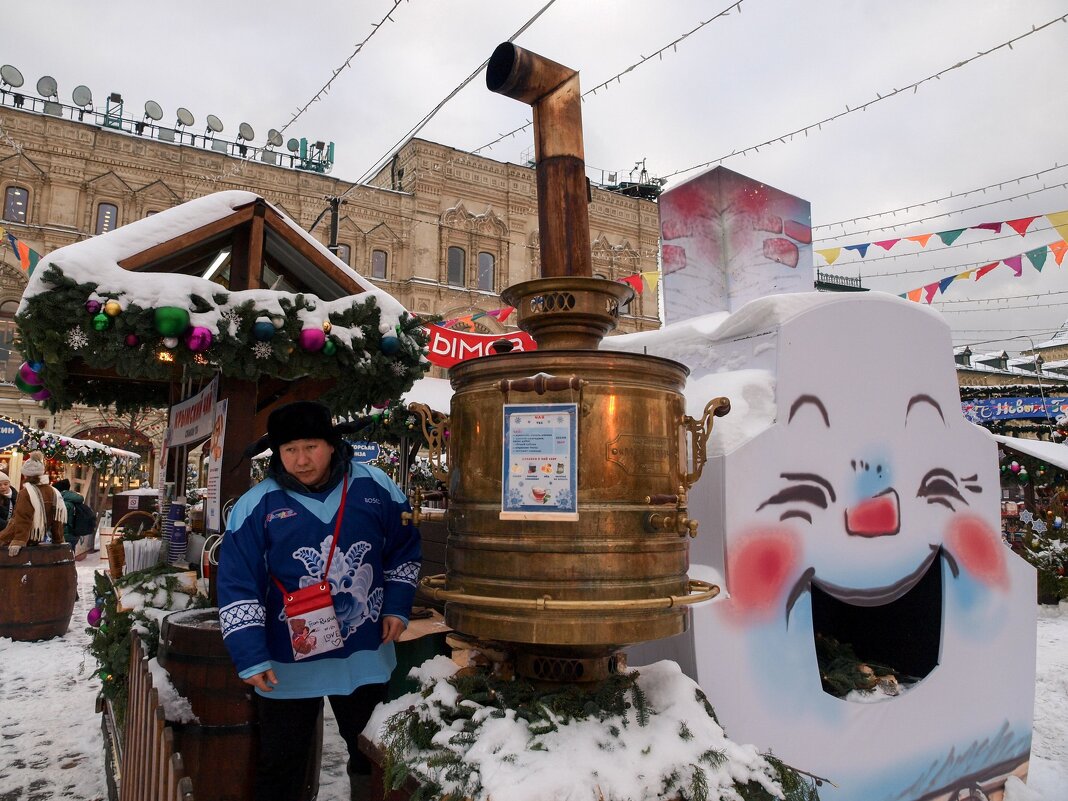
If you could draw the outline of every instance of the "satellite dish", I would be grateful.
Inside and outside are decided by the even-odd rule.
[[[41,97],[49,98],[54,97],[58,95],[58,88],[56,80],[50,76],[46,75],[38,80],[36,88],[38,93]]]
[[[207,126],[209,130],[215,133],[222,132],[224,128],[223,124],[216,115],[208,114],[206,120]]]
[[[84,108],[88,107],[92,105],[92,92],[86,85],[78,85],[73,91],[72,98],[75,105]]]
[[[242,122],[239,126],[238,138],[246,141],[250,141],[256,137],[253,128],[248,123]]]
[[[177,120],[179,125],[186,126],[192,126],[195,121],[193,114],[187,109],[183,107],[179,107],[177,111]]]
[[[283,143],[283,138],[281,133],[277,130],[273,128],[269,130],[268,137],[268,144],[272,146],[281,146]]]
[[[294,138],[290,138],[286,144],[287,149],[291,152],[296,153],[299,149],[300,145],[298,139]]]
[[[18,88],[23,85],[24,79],[20,71],[16,67],[6,64],[0,67],[0,81],[13,88]]]
[[[145,116],[155,121],[161,120],[163,116],[163,111],[160,105],[154,101],[150,100],[145,102]]]

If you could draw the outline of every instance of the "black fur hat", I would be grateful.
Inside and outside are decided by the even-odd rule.
[[[331,413],[325,405],[312,401],[298,401],[280,407],[271,412],[268,419],[267,428],[268,442],[273,451],[277,453],[281,446],[291,441],[299,439],[323,439],[335,445],[340,437],[338,432],[332,421]]]

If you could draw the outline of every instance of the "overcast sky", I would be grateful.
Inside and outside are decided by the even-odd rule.
[[[668,187],[697,173],[688,168],[787,134],[915,83],[1068,13],[1064,0],[900,0],[894,3],[847,0],[744,0],[741,8],[702,27],[681,43],[587,98],[583,110],[587,165],[598,171],[628,173],[642,158],[653,176],[670,176]],[[1064,101],[1068,71],[1068,23],[1060,22],[926,83],[788,140],[724,160],[723,165],[811,201],[817,248],[895,238],[1068,210],[1068,142]],[[261,145],[269,128],[281,128],[311,99],[393,5],[393,0],[321,0],[314,4],[191,0],[161,6],[133,0],[41,0],[4,6],[7,35],[1,59],[21,69],[29,90],[45,74],[55,77],[63,103],[77,84],[89,85],[99,108],[110,91],[123,94],[128,115],[155,99],[171,122],[179,105],[192,111],[201,132],[207,113],[218,115],[232,139],[241,121],[251,124]],[[337,77],[328,93],[291,124],[285,135],[336,142],[335,176],[353,181],[389,153],[394,143],[545,5],[548,0],[406,0]],[[556,0],[516,43],[580,71],[583,90],[592,89],[732,5],[730,0]],[[956,281],[936,302],[954,329],[954,341],[981,350],[1028,348],[1028,340],[985,341],[1027,335],[1040,343],[1068,319],[1068,257],[1060,268],[1050,258],[1040,274],[1026,261],[1020,279],[1002,264],[978,282]],[[1061,239],[1040,217],[1024,239],[1011,232],[967,231],[948,249],[934,237],[925,250],[904,241],[887,253],[874,246],[863,261],[849,253],[828,269],[896,294]],[[488,92],[481,74],[434,118],[419,136],[464,150],[477,149],[530,119],[529,106]],[[480,153],[502,161],[523,162],[533,145],[529,129]],[[844,226],[818,226],[907,206],[919,207]],[[999,182],[985,193],[963,194]],[[953,194],[960,198],[918,206]]]

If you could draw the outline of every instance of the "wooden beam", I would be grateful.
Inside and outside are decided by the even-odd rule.
[[[206,240],[212,239],[233,228],[249,222],[253,216],[255,203],[240,208],[230,215],[185,233],[135,254],[119,262],[119,266],[128,270],[138,270],[174,256]]]

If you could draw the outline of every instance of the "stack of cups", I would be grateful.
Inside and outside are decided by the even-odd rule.
[[[187,531],[185,521],[185,497],[177,497],[170,503],[163,533],[166,542],[167,552],[166,562],[172,565],[185,562],[187,549]]]

